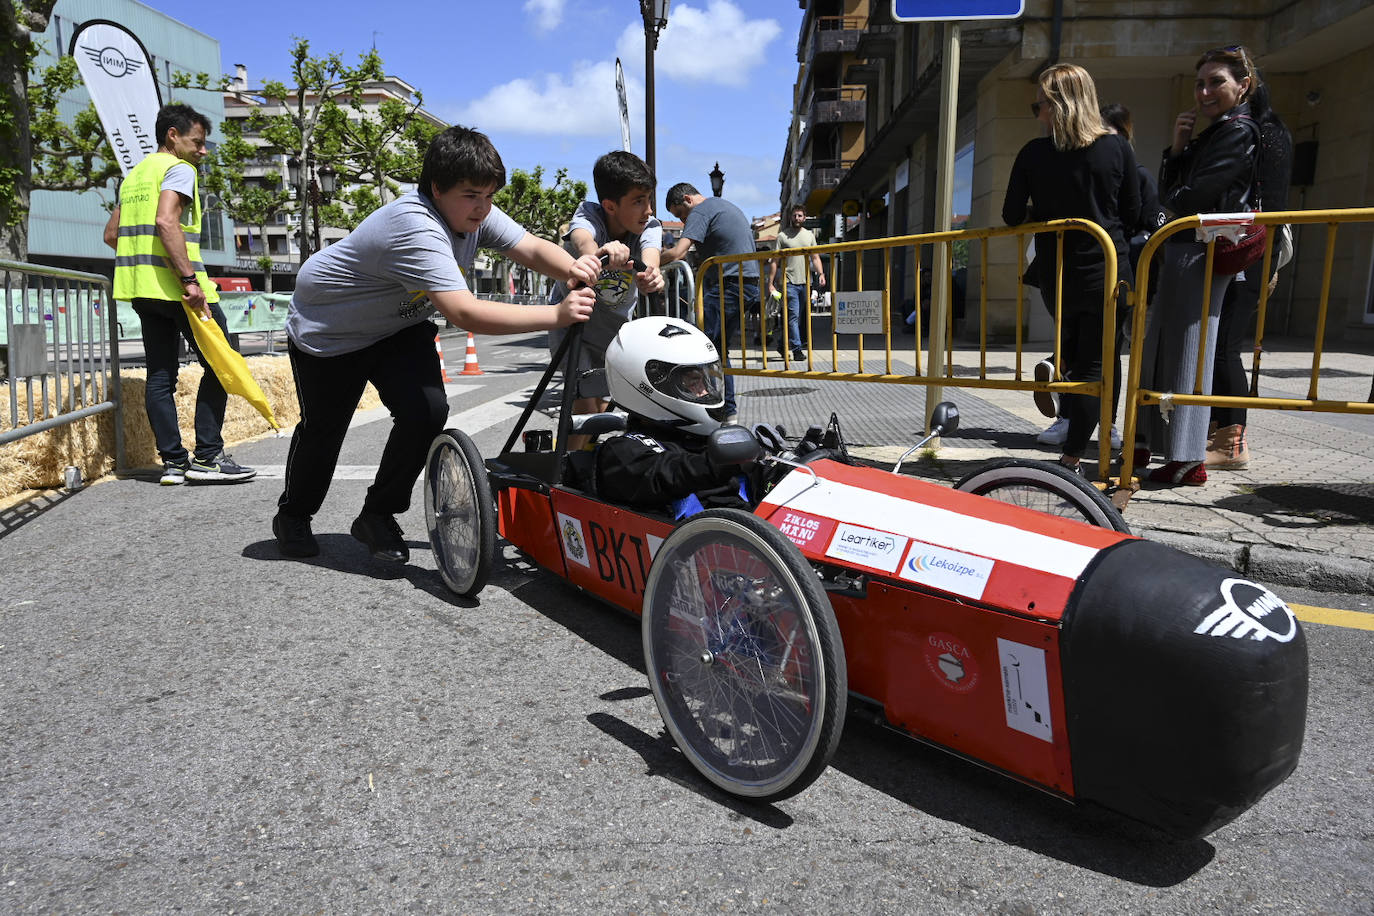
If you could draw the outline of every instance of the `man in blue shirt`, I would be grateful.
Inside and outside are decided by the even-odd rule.
[[[683,258],[694,242],[702,260],[719,255],[752,254],[756,251],[751,222],[737,206],[721,198],[705,197],[693,185],[683,182],[670,187],[666,197],[666,209],[684,224],[682,236],[673,248],[664,253],[664,263]],[[710,269],[702,279],[704,310],[702,330],[720,349],[728,366],[728,347],[721,335],[722,303],[727,337],[730,329],[738,326],[742,292],[744,309],[759,314],[759,265],[756,260],[725,264],[722,269]],[[725,382],[726,423],[736,422],[737,414],[733,376],[726,375]]]

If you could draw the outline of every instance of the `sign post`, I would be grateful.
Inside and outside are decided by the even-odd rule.
[[[943,21],[944,27],[940,112],[935,159],[937,170],[934,232],[950,231],[952,223],[952,200],[958,102],[958,81],[960,58],[960,20],[1018,18],[1024,11],[1024,0],[892,0],[892,14],[895,21]],[[950,301],[953,245],[946,242],[936,248],[933,263],[927,367],[927,378],[944,377],[948,371],[945,342],[953,316]],[[926,386],[925,431],[930,432],[930,421],[934,408],[943,398],[943,386]]]

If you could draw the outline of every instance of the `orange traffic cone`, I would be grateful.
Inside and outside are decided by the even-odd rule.
[[[435,347],[441,371],[442,380],[445,384],[452,381],[447,375],[445,362],[443,354],[439,335],[436,333],[435,342]]]
[[[467,334],[467,341],[464,368],[460,374],[464,376],[480,375],[484,374],[479,365],[478,362],[474,336],[470,330]]]

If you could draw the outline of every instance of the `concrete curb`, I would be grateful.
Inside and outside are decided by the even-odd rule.
[[[1134,534],[1269,583],[1325,591],[1358,593],[1374,591],[1374,562],[1345,557],[1336,557],[1264,545],[1248,544],[1184,534],[1158,529],[1136,528]]]

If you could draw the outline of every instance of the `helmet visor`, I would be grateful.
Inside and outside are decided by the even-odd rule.
[[[679,365],[650,360],[646,367],[647,377],[655,389],[672,398],[691,404],[714,405],[723,402],[724,374],[719,360],[704,364]]]

